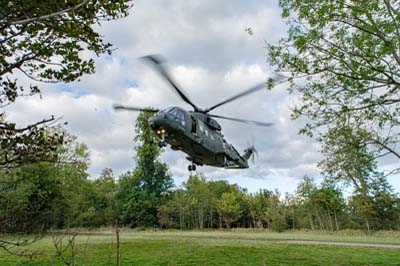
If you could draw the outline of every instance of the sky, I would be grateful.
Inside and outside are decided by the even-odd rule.
[[[172,76],[198,106],[208,107],[271,77],[272,68],[267,61],[267,44],[275,43],[286,34],[287,26],[281,16],[277,1],[248,0],[196,1],[137,0],[128,17],[123,19],[104,23],[98,30],[106,41],[113,43],[115,50],[112,55],[96,58],[96,73],[82,77],[81,81],[67,84],[42,84],[42,96],[22,97],[7,109],[7,118],[21,125],[53,115],[67,122],[66,129],[89,147],[91,160],[90,175],[96,179],[104,168],[112,168],[116,176],[134,168],[134,127],[137,114],[128,112],[114,112],[112,104],[117,104],[163,108],[172,105],[190,109],[148,65],[137,59],[148,54],[160,54],[165,58]],[[318,142],[297,133],[304,124],[304,120],[291,120],[290,115],[296,99],[287,92],[284,83],[270,91],[263,90],[218,108],[212,113],[222,115],[275,123],[273,127],[267,128],[220,120],[225,138],[240,152],[253,142],[260,153],[248,170],[231,170],[212,167],[197,167],[198,171],[204,173],[208,179],[226,180],[254,192],[260,189],[277,189],[282,192],[293,192],[304,174],[320,180],[320,171],[316,164],[322,159]],[[160,159],[168,165],[177,186],[186,181],[189,175],[185,154],[167,148]],[[390,177],[389,182],[400,192],[399,177]],[[86,52],[81,55],[86,57],[93,56]],[[246,29],[251,28],[252,35]]]

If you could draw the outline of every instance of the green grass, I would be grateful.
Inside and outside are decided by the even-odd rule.
[[[391,244],[400,244],[400,232],[396,231],[390,231],[376,232],[368,234],[362,231],[349,230],[337,232],[293,231],[288,231],[281,233],[273,232],[264,230],[238,229],[239,230],[225,231],[175,231],[171,230],[159,231],[148,231],[136,232],[128,231],[123,235],[122,240],[128,241],[133,238],[138,239],[156,238],[169,239],[194,239],[199,240],[203,239],[207,240],[209,239],[214,240],[229,239],[252,240],[303,240],[330,241],[337,242],[360,243]]]
[[[212,231],[142,231],[138,232],[128,231],[121,234],[121,265],[400,265],[400,250],[379,248],[304,245],[270,242],[269,240],[289,239],[373,243],[387,243],[400,244],[398,232],[377,233],[369,237],[361,232],[320,233],[310,232],[295,232],[275,233],[264,231],[239,230],[230,232]],[[115,265],[115,237],[107,232],[98,232],[85,235],[80,235],[77,239],[78,249],[76,265]],[[51,238],[47,237],[29,247],[28,252],[35,251],[42,254],[33,260],[16,257],[0,251],[0,265],[64,265],[56,258]]]

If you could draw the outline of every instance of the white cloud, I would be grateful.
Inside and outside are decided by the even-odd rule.
[[[126,105],[163,107],[174,105],[189,108],[152,69],[136,58],[149,54],[159,53],[168,58],[171,75],[185,90],[191,99],[201,107],[208,107],[268,78],[270,70],[267,64],[265,42],[276,42],[285,32],[286,27],[275,2],[255,0],[247,1],[183,1],[154,0],[150,1],[137,1],[129,17],[122,20],[106,23],[99,28],[102,35],[117,48],[113,55],[96,59],[96,74],[83,77],[81,81],[57,86],[44,85],[43,99],[36,97],[24,98],[8,109],[8,117],[21,124],[53,115],[62,116],[69,123],[66,129],[88,145],[91,151],[92,165],[89,172],[97,177],[103,168],[111,167],[117,175],[134,166],[133,155],[134,122],[138,114],[126,112],[114,112],[111,107],[113,103],[121,103]],[[216,109],[214,113],[235,117],[274,122],[274,127],[264,128],[220,120],[225,138],[241,152],[253,138],[260,155],[249,170],[229,170],[212,167],[201,168],[208,178],[225,179],[254,191],[263,186],[270,189],[278,188],[282,191],[293,190],[299,177],[305,174],[317,176],[316,162],[321,159],[318,145],[311,140],[297,133],[303,122],[290,120],[291,107],[296,100],[287,94],[285,86],[281,85],[271,91],[261,91]],[[171,151],[168,147],[161,159],[168,163],[177,185],[188,178],[187,163],[184,153]],[[250,26],[254,34],[250,35],[244,30]]]

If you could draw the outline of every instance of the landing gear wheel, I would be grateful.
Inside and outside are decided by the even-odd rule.
[[[158,141],[158,145],[160,148],[168,146],[166,145],[168,144],[164,141],[160,141],[159,143]]]
[[[192,171],[196,171],[196,165],[193,164],[188,166],[188,170],[191,172]]]

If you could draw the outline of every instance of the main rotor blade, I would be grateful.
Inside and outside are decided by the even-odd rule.
[[[151,108],[134,107],[132,106],[125,106],[117,104],[114,104],[113,106],[114,110],[120,110],[135,111],[142,112],[140,111],[147,112],[153,112],[155,113],[159,111],[159,109]]]
[[[266,86],[265,82],[263,83],[262,83],[252,87],[249,89],[236,95],[229,98],[211,107],[205,110],[205,112],[208,112],[220,106],[235,100],[239,98],[243,97],[247,95],[255,92],[264,88],[266,88]]]
[[[259,126],[269,127],[275,124],[272,123],[269,123],[256,121],[252,120],[242,119],[235,118],[222,116],[218,115],[214,115],[210,114],[209,116],[217,118],[229,120],[239,122],[250,124],[253,124]]]
[[[184,101],[190,105],[195,109],[195,111],[199,110],[199,109],[188,97],[181,88],[179,88],[177,84],[171,77],[167,71],[165,67],[162,66],[163,61],[160,56],[153,55],[149,55],[141,58],[142,59],[148,63],[153,67],[154,67],[157,72],[165,79],[166,79]]]

